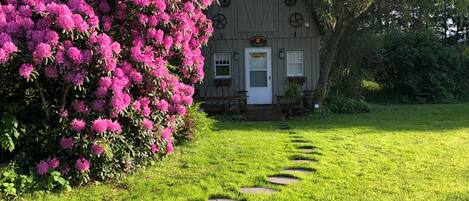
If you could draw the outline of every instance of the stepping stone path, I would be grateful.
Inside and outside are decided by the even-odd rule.
[[[288,185],[290,184],[299,182],[300,180],[297,178],[289,176],[284,176],[280,175],[278,176],[272,176],[267,178],[267,181],[270,183],[280,185]]]
[[[248,188],[241,188],[240,191],[241,193],[246,194],[272,194],[277,192],[277,191],[272,189],[261,187],[252,187]]]
[[[288,168],[290,169],[286,169],[282,171],[282,173],[293,174],[310,174],[315,172],[315,170],[314,169],[302,168]]]
[[[283,175],[274,175],[267,178],[267,182],[273,184],[286,186],[287,185],[295,183],[300,182],[300,179],[290,175],[297,174],[310,174],[316,172],[316,170],[311,168],[304,168],[296,167],[282,170]],[[297,144],[296,148],[300,151],[305,154],[315,154],[316,147],[311,145],[307,145],[307,143],[311,143],[310,141],[304,140],[302,136],[296,136],[297,133],[294,131],[290,131],[289,134],[291,134],[291,142]],[[246,187],[240,189],[239,192],[245,194],[273,194],[279,191],[273,189],[261,187]],[[310,163],[317,162],[317,160],[313,158],[306,157],[306,156],[297,155],[291,157],[291,162],[298,163]],[[280,124],[279,127],[280,130],[290,130],[293,128],[286,124]],[[233,200],[227,199],[212,199],[208,201],[231,201]],[[305,143],[303,144],[298,144],[299,143]]]

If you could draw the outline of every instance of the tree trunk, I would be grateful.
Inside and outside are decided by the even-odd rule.
[[[331,33],[331,35],[327,42],[326,47],[326,53],[324,63],[320,70],[320,75],[318,83],[316,89],[314,93],[314,104],[321,104],[322,100],[325,98],[327,89],[327,84],[329,77],[330,71],[331,69],[337,53],[337,49],[341,38],[345,30],[345,27],[340,27],[342,28],[337,27],[338,29]]]

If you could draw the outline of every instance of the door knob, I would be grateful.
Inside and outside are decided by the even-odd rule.
[[[270,75],[269,78],[270,81],[272,79]]]

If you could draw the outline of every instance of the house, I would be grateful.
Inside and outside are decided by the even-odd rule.
[[[320,65],[319,59],[320,43],[320,28],[317,18],[313,13],[312,3],[308,0],[219,0],[219,4],[215,4],[208,9],[207,16],[212,18],[215,30],[213,36],[203,51],[206,58],[205,69],[206,78],[198,88],[198,97],[208,102],[220,102],[224,105],[231,100],[235,102],[244,100],[247,105],[270,105],[277,104],[289,85],[289,83],[297,83],[302,90],[311,93],[318,81]]]

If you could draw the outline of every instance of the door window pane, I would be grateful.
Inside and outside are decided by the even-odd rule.
[[[250,74],[250,86],[253,87],[267,87],[267,71],[251,71]]]
[[[250,70],[252,71],[256,71],[267,70],[267,53],[250,53]]]

